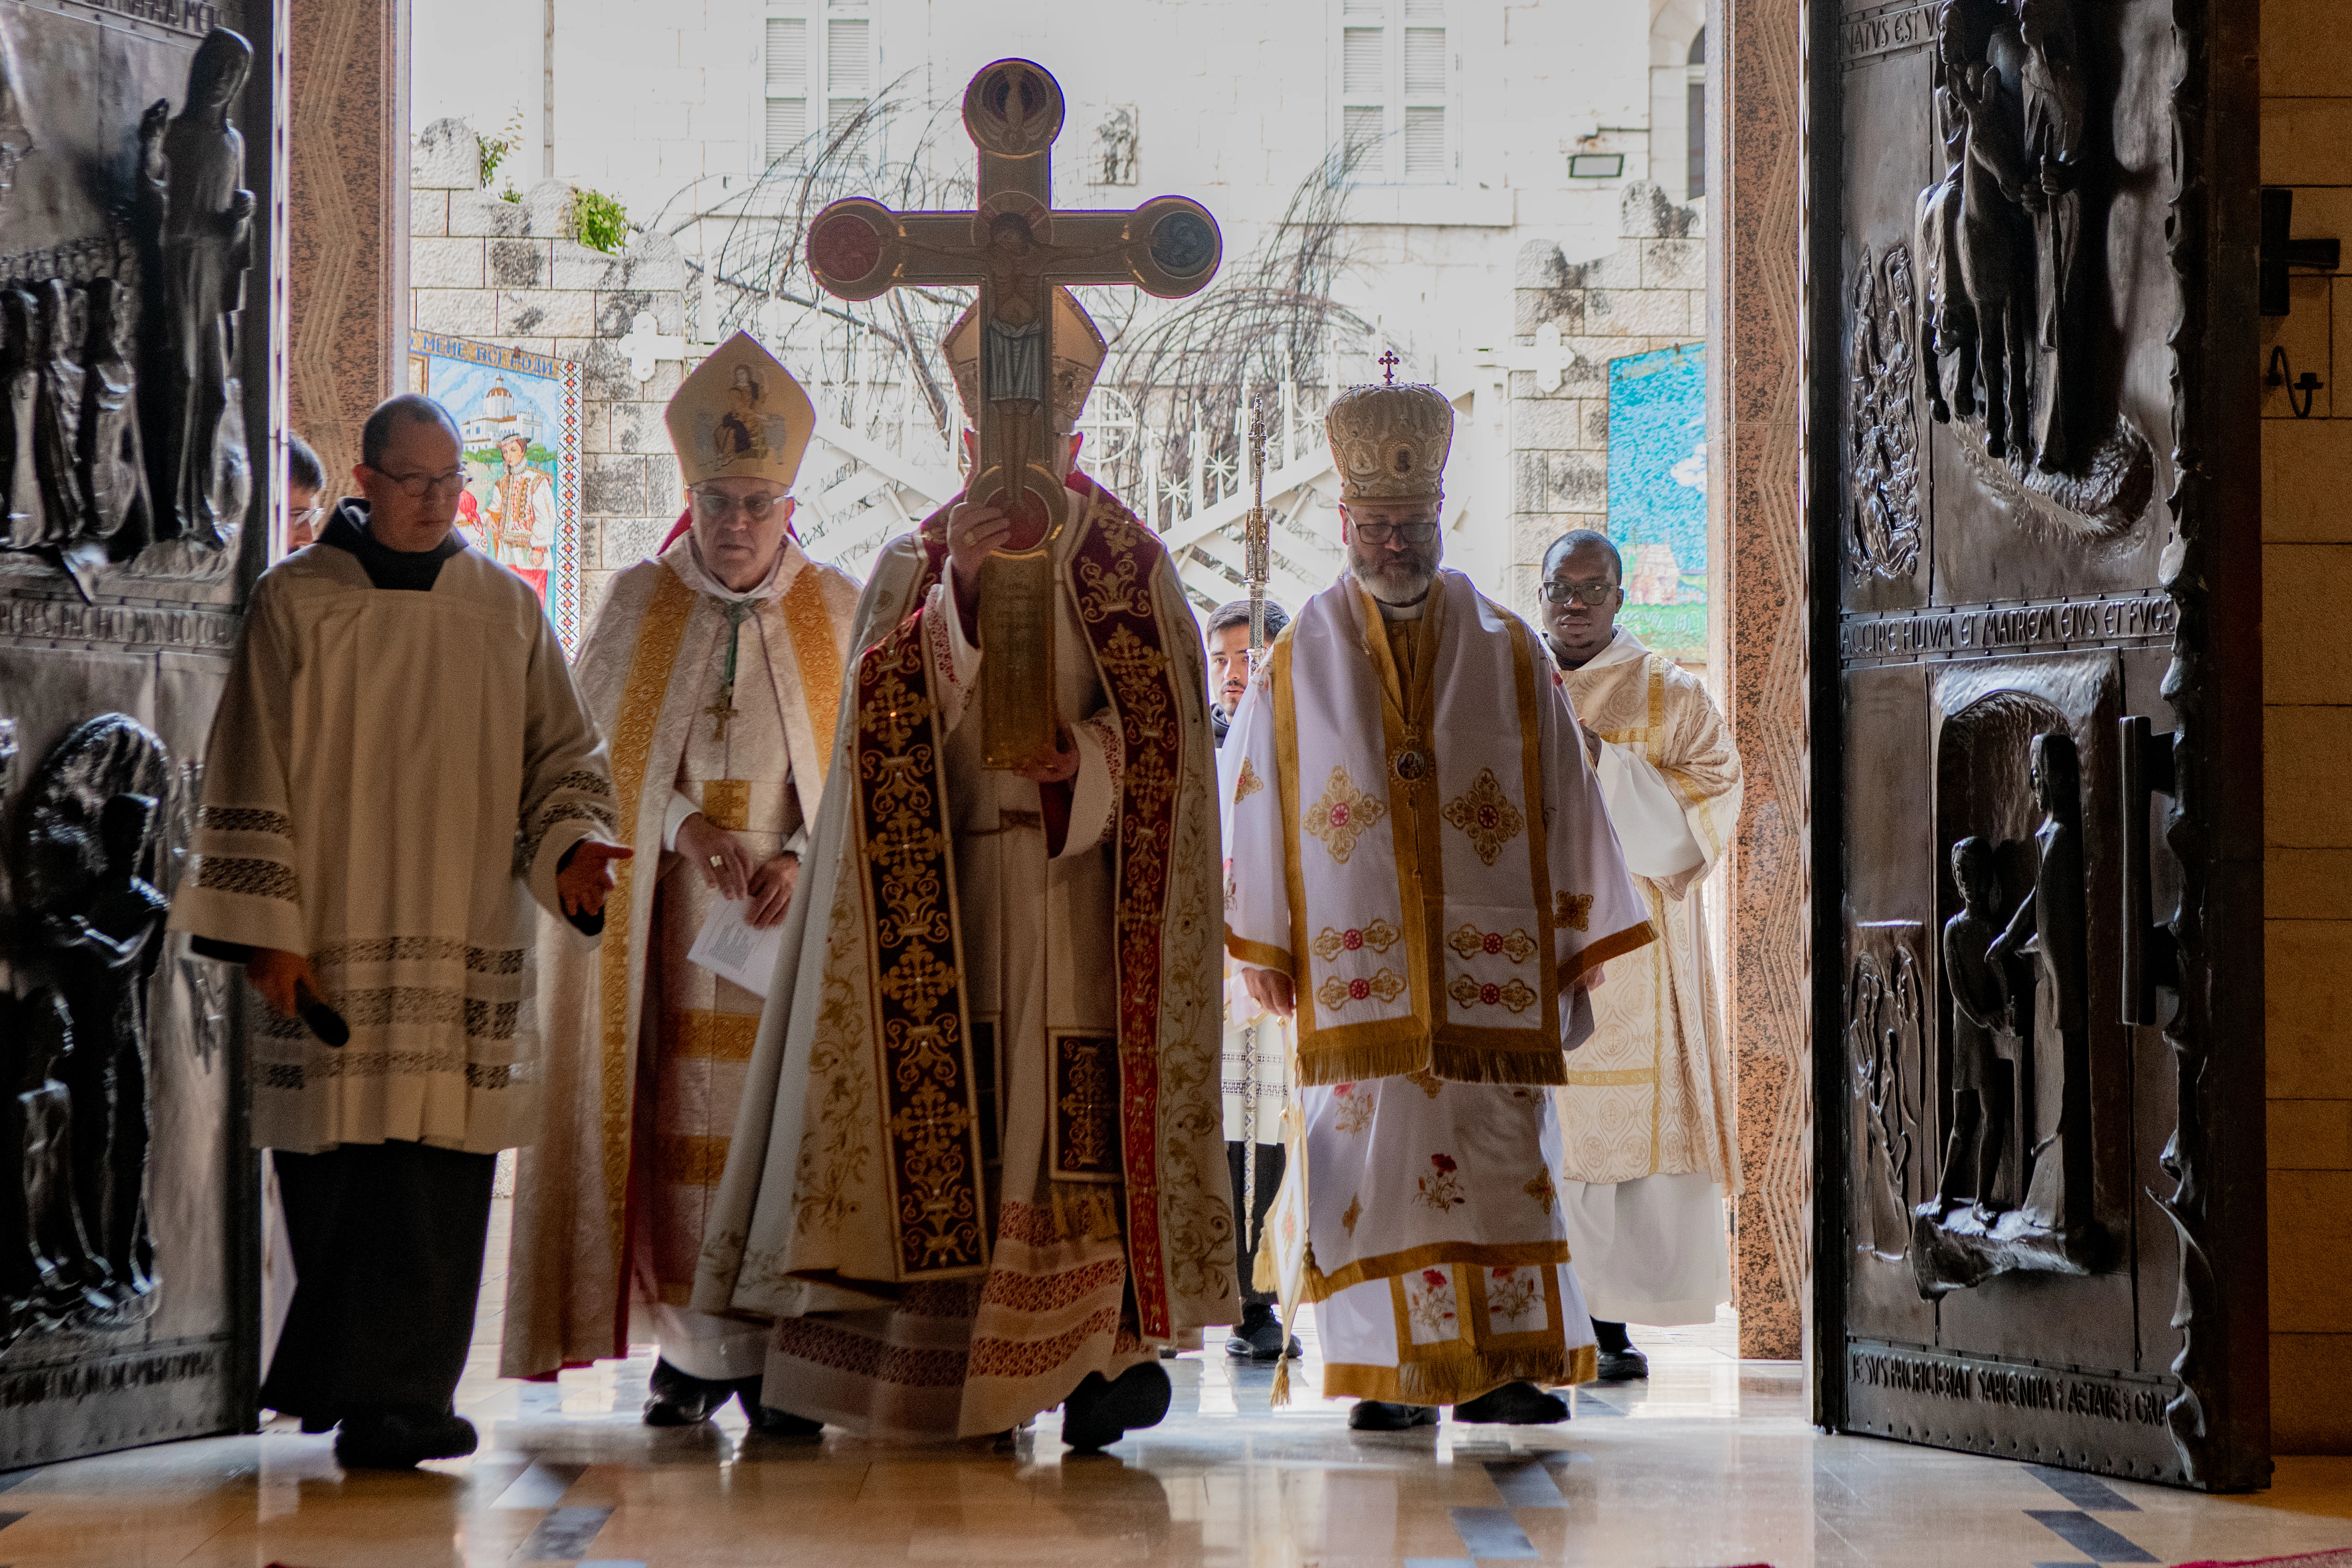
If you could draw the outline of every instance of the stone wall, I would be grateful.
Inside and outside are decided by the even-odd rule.
[[[2352,1297],[2343,1287],[2352,1273],[2352,813],[2342,781],[2352,760],[2352,629],[2342,612],[2352,585],[2352,396],[2337,394],[2331,344],[2339,305],[2352,326],[2352,278],[2293,274],[2290,315],[2265,319],[2263,342],[2244,361],[2250,384],[2276,346],[2286,349],[2293,378],[2312,371],[2326,384],[2299,420],[2283,387],[2264,393],[2263,512],[2265,774],[2265,913],[2272,1411],[2273,1449],[2281,1453],[2352,1453]],[[2336,8],[2321,0],[2263,0],[2261,18],[2262,183],[2294,187],[2294,236],[2352,237],[2352,46]]]
[[[411,169],[409,279],[414,328],[550,354],[583,363],[582,521],[584,612],[593,614],[613,573],[647,555],[676,519],[684,500],[661,415],[686,369],[688,268],[674,244],[661,234],[637,235],[618,257],[599,252],[563,236],[570,187],[547,181],[509,203],[480,187],[478,135],[462,121],[442,120],[426,128],[415,145]],[[640,313],[667,342],[634,362],[624,342]]]
[[[1556,242],[1530,241],[1517,254],[1513,299],[1514,349],[1498,359],[1508,371],[1512,494],[1509,552],[1503,587],[1512,606],[1533,617],[1543,552],[1562,531],[1582,527],[1605,531],[1608,504],[1609,362],[1616,358],[1705,341],[1705,242],[1696,213],[1670,202],[1657,185],[1636,184],[1623,192],[1619,245],[1601,258],[1572,263]]]

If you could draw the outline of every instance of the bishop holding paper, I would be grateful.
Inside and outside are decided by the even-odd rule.
[[[1015,770],[985,766],[989,663],[1037,650],[1001,647],[985,634],[986,563],[1012,526],[996,491],[963,497],[887,548],[859,605],[835,756],[761,1028],[693,1303],[698,1310],[774,1319],[762,1400],[771,1407],[872,1436],[945,1438],[1003,1433],[1061,1403],[1065,1440],[1092,1449],[1161,1418],[1171,1394],[1158,1352],[1234,1318],[1234,1252],[1219,1115],[1218,828],[1202,647],[1172,563],[1153,533],[1072,465],[1080,446],[1073,428],[1104,353],[1102,340],[1066,289],[1052,291],[1051,416],[1066,518],[1041,542],[1051,654],[1041,685],[1057,744]],[[980,411],[984,328],[977,310],[959,322],[945,345],[969,416]]]
[[[1590,1379],[1595,1359],[1555,1184],[1557,1127],[1549,1093],[1593,1026],[1590,995],[1605,963],[1645,946],[1654,935],[1620,852],[1558,676],[1535,630],[1441,567],[1441,475],[1452,435],[1453,409],[1433,387],[1380,385],[1354,388],[1334,402],[1326,423],[1339,480],[1347,575],[1307,603],[1250,687],[1225,748],[1243,752],[1233,790],[1227,947],[1263,1005],[1296,1015],[1297,1050],[1290,1154],[1259,1268],[1287,1307],[1316,1301],[1327,1395],[1357,1395],[1351,1427],[1387,1430],[1433,1423],[1442,1405],[1469,1421],[1538,1423],[1565,1418],[1565,1403],[1538,1387]]]
[[[796,1429],[757,1399],[766,1341],[763,1325],[698,1313],[688,1306],[757,1026],[766,972],[725,973],[695,957],[706,928],[753,938],[779,927],[794,895],[803,845],[828,770],[856,584],[842,573],[807,560],[791,530],[791,488],[814,426],[812,404],[792,375],[750,336],[738,333],[689,374],[667,409],[668,428],[690,500],[690,527],[658,553],[619,573],[583,647],[575,675],[610,747],[622,828],[639,853],[606,901],[610,927],[598,952],[542,923],[549,1020],[546,1131],[520,1157],[502,1362],[505,1375],[527,1378],[627,1352],[631,1325],[660,1345],[645,1420],[659,1426],[697,1424],[735,1395],[761,1430]]]

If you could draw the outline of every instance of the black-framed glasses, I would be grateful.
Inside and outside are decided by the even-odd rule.
[[[1543,598],[1551,604],[1564,604],[1572,600],[1590,607],[1601,607],[1617,590],[1617,584],[1606,582],[1574,584],[1551,580],[1542,583],[1539,591]]]
[[[1360,522],[1353,525],[1353,535],[1365,543],[1377,546],[1387,544],[1393,537],[1412,545],[1425,544],[1434,537],[1438,525],[1433,520],[1403,523]]]
[[[434,491],[456,491],[463,489],[465,482],[463,468],[439,474],[416,474],[396,475],[379,469],[374,470],[408,498],[420,499]]]
[[[698,512],[713,521],[724,521],[739,511],[750,521],[755,523],[766,521],[789,498],[765,492],[739,496],[704,487],[691,487],[688,491]]]

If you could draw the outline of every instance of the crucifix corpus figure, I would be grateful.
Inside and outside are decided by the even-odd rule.
[[[978,615],[982,647],[986,766],[1012,770],[1054,756],[1061,725],[1050,701],[1052,541],[1070,521],[1069,493],[1054,468],[1054,287],[1127,283],[1165,299],[1192,295],[1211,281],[1222,257],[1221,232],[1204,207],[1186,198],[1164,195],[1129,211],[1056,210],[1052,205],[1050,155],[1064,120],[1064,98],[1055,77],[1034,62],[1015,58],[992,62],[972,78],[963,102],[963,121],[979,151],[977,206],[972,210],[899,213],[862,196],[834,202],[809,229],[808,259],[818,282],[841,298],[865,301],[899,285],[976,285],[982,335],[977,455],[967,494],[994,500],[1011,516],[1011,531],[981,574]]]

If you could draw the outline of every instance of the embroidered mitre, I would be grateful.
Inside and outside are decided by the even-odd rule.
[[[666,408],[665,420],[688,487],[718,478],[744,477],[769,479],[787,489],[793,484],[814,430],[814,408],[807,395],[784,366],[747,333],[737,332],[687,377]]]
[[[1435,387],[1423,384],[1367,384],[1349,388],[1332,402],[1326,415],[1327,436],[1339,479],[1342,501],[1405,501],[1436,500],[1442,496],[1442,472],[1451,444],[1454,411]]]
[[[1107,354],[1107,343],[1087,313],[1066,288],[1056,286],[1053,290],[1051,337],[1053,402],[1057,426],[1075,426]],[[982,344],[984,335],[976,302],[956,322],[941,341],[967,421],[977,427],[980,395]]]

